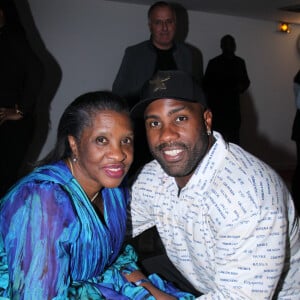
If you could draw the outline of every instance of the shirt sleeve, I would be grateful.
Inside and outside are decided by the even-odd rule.
[[[138,179],[135,183],[132,188],[131,201],[129,205],[128,214],[128,222],[127,231],[128,231],[127,235],[134,237],[140,234],[155,225],[155,221],[153,209],[153,200],[154,196],[151,192],[151,186],[147,188],[144,187],[143,180]]]
[[[1,212],[1,230],[5,248],[7,253],[7,261],[11,285],[12,298],[17,299],[51,299],[57,296],[63,297],[67,295],[67,290],[70,283],[69,273],[70,263],[70,239],[77,239],[72,232],[74,231],[75,217],[67,194],[59,185],[50,183],[34,184],[31,183],[18,189],[6,199]]]
[[[216,237],[215,254],[215,289],[211,292],[198,298],[202,300],[209,299],[269,299],[273,297],[282,273],[286,259],[286,246],[288,226],[284,212],[266,208],[258,213],[246,214],[244,218],[241,218],[236,221],[228,222],[219,231]]]

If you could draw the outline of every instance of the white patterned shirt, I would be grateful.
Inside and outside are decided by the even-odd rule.
[[[145,166],[134,185],[132,191],[131,213],[133,232],[135,236],[155,225],[161,237],[169,258],[180,271],[203,295],[196,299],[271,299],[275,295],[280,299],[300,299],[300,243],[299,220],[296,216],[292,198],[280,177],[266,164],[236,145],[226,144],[218,133],[214,133],[216,141],[178,196],[178,188],[173,177],[169,177],[155,160]]]

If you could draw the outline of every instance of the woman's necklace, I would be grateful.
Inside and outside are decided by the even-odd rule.
[[[75,177],[74,175],[74,171],[72,162],[71,162],[70,158],[67,158],[68,164],[69,164],[72,176]],[[89,200],[93,203],[94,202],[99,194],[99,192],[98,192]]]
[[[98,192],[89,200],[93,203],[98,196],[99,194],[99,192]]]

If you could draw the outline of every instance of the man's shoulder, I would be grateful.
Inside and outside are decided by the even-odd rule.
[[[151,50],[151,42],[148,40],[144,40],[146,41],[140,42],[140,43],[129,46],[126,48],[126,52],[136,52],[147,49]]]
[[[222,55],[218,55],[214,57],[209,60],[210,63],[214,63],[219,61],[222,60],[223,60],[223,56]]]
[[[176,47],[181,48],[187,49],[191,49],[191,48],[188,44],[184,42],[176,41],[175,44]]]
[[[192,53],[192,48],[187,44],[183,42],[175,42],[175,54],[176,52],[183,53],[188,53],[190,56]]]
[[[238,145],[230,143],[228,147],[228,153],[231,157],[228,161],[229,164],[232,165],[232,162],[239,169],[234,171],[236,172],[241,171],[246,177],[251,178],[255,178],[257,181],[259,177],[263,181],[267,180],[272,177],[277,179],[279,176],[277,172],[268,164],[264,161],[259,158]]]
[[[141,173],[144,174],[148,174],[150,173],[155,174],[153,173],[157,174],[162,172],[162,169],[159,163],[154,159],[155,160],[153,160],[146,164],[145,165],[142,169]]]
[[[244,62],[245,61],[242,57],[235,55],[234,58],[236,62]]]
[[[166,175],[163,170],[159,163],[155,160],[152,160],[152,161],[146,164],[142,169],[137,178],[136,182],[143,183],[143,182],[149,184],[155,182],[160,182],[161,179],[166,177]]]
[[[217,55],[219,56],[216,56],[208,60],[207,67],[207,68],[212,69],[210,68],[218,67],[221,63],[222,65],[222,59],[221,55]]]

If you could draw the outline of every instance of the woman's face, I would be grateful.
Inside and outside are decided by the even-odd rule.
[[[128,115],[124,113],[120,113],[110,110],[105,110],[97,112],[93,119],[91,127],[86,127],[83,131],[79,142],[73,136],[69,136],[69,141],[73,154],[77,158],[77,162],[72,162],[74,171],[74,176],[78,181],[87,193],[98,191],[103,187],[112,188],[119,185],[128,171],[133,160],[133,130],[131,121]]]

